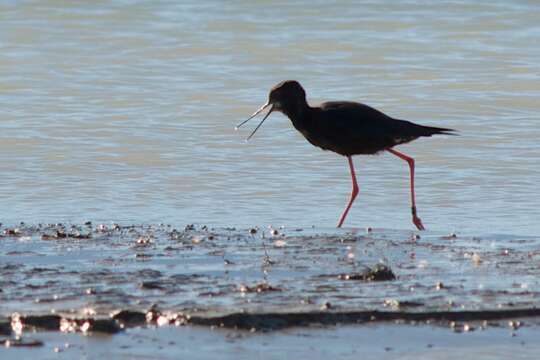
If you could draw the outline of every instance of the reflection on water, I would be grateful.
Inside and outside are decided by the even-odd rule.
[[[0,6],[0,222],[109,220],[135,222],[207,223],[218,226],[240,226],[274,224],[333,226],[347,199],[350,185],[346,159],[311,147],[282,115],[272,115],[250,143],[243,142],[250,128],[237,133],[232,128],[265,101],[269,87],[286,78],[301,80],[312,103],[334,99],[365,101],[393,116],[425,124],[459,129],[462,136],[425,139],[399,148],[417,159],[417,190],[419,213],[428,229],[485,232],[538,233],[540,165],[538,118],[540,38],[537,16],[540,5],[534,2],[521,3],[456,1],[427,4],[414,1],[328,4],[298,1],[281,3],[222,2],[67,2],[52,1],[4,2]],[[345,225],[414,229],[409,218],[407,165],[392,156],[356,157],[361,193]]]

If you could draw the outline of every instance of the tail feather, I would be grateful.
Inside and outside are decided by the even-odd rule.
[[[434,135],[458,135],[456,130],[448,128],[434,127],[421,125],[405,120],[393,119],[394,130],[397,134],[409,136],[412,139],[420,137],[428,137]]]

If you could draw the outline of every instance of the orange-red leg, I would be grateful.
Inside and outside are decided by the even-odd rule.
[[[420,230],[425,230],[421,220],[417,215],[415,200],[414,180],[414,176],[415,164],[414,159],[393,149],[387,149],[387,151],[406,161],[409,165],[410,171],[410,181],[411,201],[412,205],[411,209],[412,213],[412,220],[415,226]]]
[[[348,203],[346,207],[339,220],[337,227],[341,227],[354,201],[358,194],[359,189],[358,186],[357,182],[353,163],[352,158],[351,156],[347,156],[350,168],[350,171],[352,179],[352,190],[350,198]]]

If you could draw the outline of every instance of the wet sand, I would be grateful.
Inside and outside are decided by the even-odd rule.
[[[376,229],[308,229],[290,228],[211,229],[205,226],[188,225],[179,229],[166,224],[146,225],[88,224],[22,224],[1,227],[0,279],[0,338],[6,349],[26,357],[36,352],[41,355],[56,351],[76,356],[110,350],[121,356],[155,357],[154,348],[173,358],[182,353],[208,358],[218,352],[232,357],[253,356],[282,358],[284,354],[294,353],[318,357],[328,356],[351,357],[361,354],[389,358],[397,354],[444,358],[448,354],[442,349],[459,343],[460,349],[482,357],[501,353],[481,344],[496,343],[506,350],[537,351],[530,338],[538,335],[540,318],[538,285],[540,269],[536,265],[540,256],[537,237],[498,235],[470,235]],[[193,344],[198,344],[200,352],[193,352]]]

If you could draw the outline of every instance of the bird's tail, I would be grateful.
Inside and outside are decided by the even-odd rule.
[[[395,127],[394,130],[397,134],[399,134],[398,138],[402,138],[407,141],[410,141],[419,137],[428,137],[439,134],[444,135],[458,135],[454,129],[435,127],[421,125],[405,120],[396,120],[395,118],[393,123]]]

